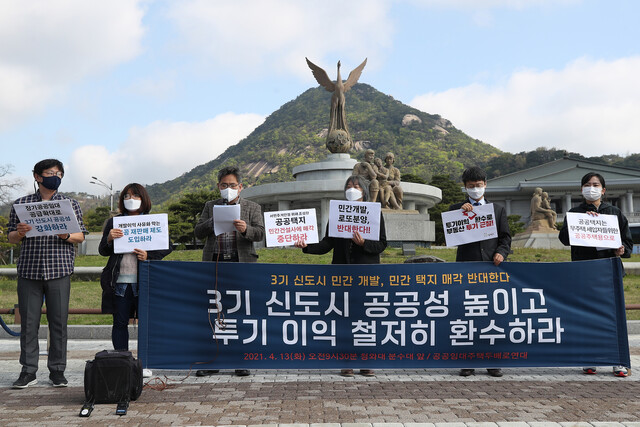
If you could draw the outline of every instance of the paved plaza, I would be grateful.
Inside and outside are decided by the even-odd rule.
[[[458,377],[456,370],[376,370],[376,377],[343,378],[333,371],[297,370],[255,370],[250,377],[235,377],[228,371],[209,377],[199,378],[184,371],[155,371],[138,401],[132,402],[127,416],[115,416],[115,405],[97,405],[90,418],[79,418],[78,414],[84,399],[83,382],[84,365],[96,352],[111,347],[108,340],[69,340],[68,388],[53,388],[49,383],[45,356],[41,356],[38,384],[23,390],[10,389],[20,370],[18,338],[0,338],[0,426],[125,424],[140,425],[303,425],[414,426],[510,426],[583,425],[640,426],[640,372],[627,378],[614,378],[610,368],[600,368],[598,375],[584,376],[579,368],[547,368],[505,369],[503,378],[492,378],[481,369],[469,378]],[[629,335],[633,366],[640,364],[640,335]],[[47,341],[41,340],[42,349]]]

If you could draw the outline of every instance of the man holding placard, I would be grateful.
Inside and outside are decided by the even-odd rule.
[[[22,370],[19,377],[13,384],[13,388],[25,388],[37,383],[36,374],[38,367],[39,351],[38,334],[42,305],[45,297],[50,336],[48,358],[49,377],[54,387],[66,387],[68,383],[64,375],[67,357],[67,325],[70,291],[70,275],[74,272],[75,244],[83,242],[86,231],[82,219],[82,213],[78,202],[58,193],[57,190],[64,175],[63,163],[55,159],[47,159],[39,162],[34,166],[33,175],[38,188],[35,193],[16,200],[11,210],[8,231],[9,242],[15,244],[22,242],[20,253],[17,263],[18,277],[17,281],[18,303],[21,316],[20,359]],[[28,223],[29,218],[19,218],[16,212],[16,205],[28,205],[36,217],[42,218],[66,203],[71,203],[74,217],[64,218],[63,222],[46,224],[39,230]],[[60,228],[60,224],[70,224],[68,228]],[[54,234],[65,229],[70,231]]]
[[[493,204],[494,216],[497,229],[497,236],[489,239],[458,245],[456,258],[456,262],[473,261],[491,261],[497,266],[506,259],[510,251],[511,239],[506,212],[503,207]],[[461,209],[466,212],[473,212],[475,207],[485,206],[489,203],[484,197],[487,182],[486,173],[478,167],[470,167],[463,172],[462,179],[466,191],[469,197],[464,201],[450,206],[449,210],[452,211]],[[491,376],[499,377],[503,374],[500,369],[486,369]],[[468,376],[474,374],[474,369],[461,369],[460,376]]]
[[[254,202],[239,198],[243,187],[239,169],[235,167],[225,167],[218,172],[218,188],[221,194],[221,198],[206,203],[195,229],[195,234],[198,239],[207,239],[203,251],[202,261],[241,262],[257,262],[258,256],[252,243],[264,240],[265,230],[262,213],[260,206]],[[196,376],[205,376],[217,373],[219,370],[197,370]],[[250,374],[249,370],[239,369],[234,372],[239,376],[246,376]],[[226,223],[222,223],[223,216]],[[221,230],[217,234],[214,230]],[[239,211],[239,215],[234,216]]]

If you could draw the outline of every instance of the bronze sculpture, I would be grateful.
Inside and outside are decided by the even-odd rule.
[[[531,226],[535,229],[548,229],[555,230],[555,212],[549,208],[545,208],[543,204],[543,199],[542,197],[543,193],[542,188],[535,188],[532,196],[530,208],[531,218]]]
[[[305,58],[309,67],[317,82],[328,91],[332,93],[330,116],[330,126],[327,136],[326,145],[330,152],[335,153],[348,153],[352,147],[353,143],[347,127],[345,105],[345,94],[352,86],[356,84],[368,59],[366,59],[350,73],[347,80],[343,83],[340,73],[340,60],[337,64],[337,80],[334,82],[330,80],[325,70],[314,64],[306,58]]]

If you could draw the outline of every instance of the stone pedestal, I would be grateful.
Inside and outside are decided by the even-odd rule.
[[[550,230],[547,232],[535,232],[527,231],[520,233],[513,237],[511,247],[514,248],[524,248],[547,249],[569,249],[570,247],[563,245],[558,238],[559,231]]]

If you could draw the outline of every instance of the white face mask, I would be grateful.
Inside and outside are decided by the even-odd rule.
[[[345,190],[345,196],[348,201],[356,201],[362,198],[362,191],[356,188],[349,188]]]
[[[228,202],[235,200],[238,195],[238,189],[227,188],[220,191],[221,195],[221,197],[227,201]]]
[[[140,208],[141,204],[141,200],[130,198],[132,199],[124,199],[124,206],[128,211],[133,212],[137,211]]]
[[[582,187],[582,194],[584,198],[588,201],[595,201],[601,198],[602,194],[602,187],[594,187],[588,186],[590,187]]]
[[[466,188],[466,191],[470,198],[474,199],[475,200],[480,200],[483,196],[485,191],[485,187],[476,187],[472,188]]]

